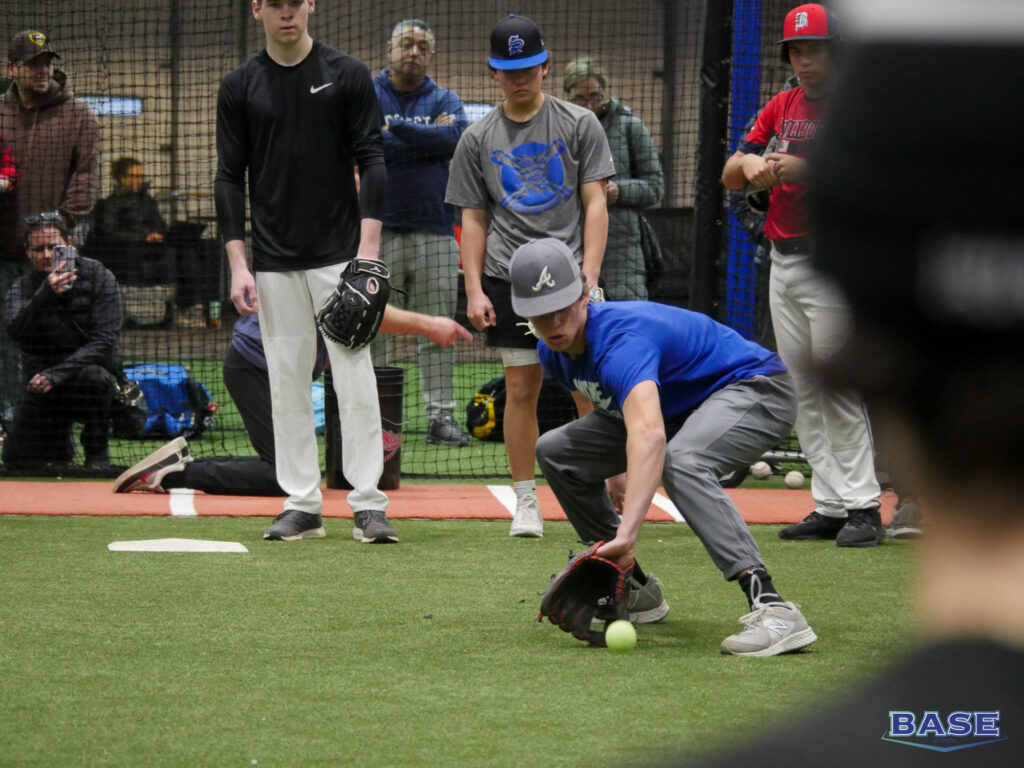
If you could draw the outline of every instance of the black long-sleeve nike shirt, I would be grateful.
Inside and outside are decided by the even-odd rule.
[[[283,271],[315,268],[349,260],[357,254],[360,236],[360,217],[383,218],[386,180],[381,129],[383,120],[368,68],[357,59],[315,41],[311,52],[301,63],[287,68],[276,63],[263,51],[223,78],[218,95],[217,118],[218,165],[215,180],[215,203],[223,241],[245,238],[245,180],[247,171],[252,233],[253,268],[257,271]],[[359,165],[363,192],[357,196],[352,165]]]

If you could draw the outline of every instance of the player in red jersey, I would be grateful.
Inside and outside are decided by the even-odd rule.
[[[849,312],[844,298],[811,267],[812,240],[809,221],[806,153],[824,128],[829,96],[837,84],[841,33],[837,16],[819,4],[805,4],[791,10],[785,18],[781,55],[792,67],[800,85],[777,94],[763,109],[746,139],[725,165],[722,180],[728,189],[739,189],[749,184],[772,192],[764,232],[771,242],[770,306],[779,354],[793,375],[798,400],[797,435],[812,470],[812,492],[816,507],[802,522],[779,531],[782,539],[835,539],[838,547],[874,547],[884,535],[879,514],[880,488],[875,474],[873,446],[867,416],[860,398],[852,393],[823,390],[816,381],[809,363],[831,357],[848,334]],[[774,137],[779,141],[776,151],[760,154]]]

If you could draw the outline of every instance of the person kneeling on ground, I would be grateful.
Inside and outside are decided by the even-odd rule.
[[[258,455],[192,458],[185,437],[175,438],[127,470],[113,482],[113,493],[139,491],[161,493],[178,488],[196,489],[210,494],[260,496],[286,496],[277,481],[269,380],[257,315],[244,315],[236,321],[230,346],[224,358],[223,375],[225,385],[242,418],[248,436]],[[380,329],[384,333],[419,333],[442,347],[451,346],[459,337],[469,342],[472,338],[467,330],[449,318],[411,312],[388,305]],[[389,524],[368,537],[363,529],[359,539],[366,543],[397,542],[397,534]],[[326,349],[319,337],[317,355],[311,379],[318,378],[326,366]],[[291,541],[312,537],[307,530],[303,535],[283,538]]]
[[[596,553],[632,570],[628,606],[633,623],[657,622],[669,612],[659,579],[642,571],[634,556],[640,529],[660,481],[727,580],[737,580],[751,609],[740,620],[745,629],[721,642],[722,653],[746,656],[772,656],[804,648],[818,639],[796,604],[782,600],[745,522],[718,480],[721,473],[751,463],[789,432],[796,414],[792,382],[779,357],[702,314],[647,301],[588,304],[588,289],[571,251],[560,241],[548,237],[523,244],[511,258],[512,306],[517,315],[528,319],[539,340],[538,353],[544,369],[562,384],[583,393],[597,406],[590,414],[541,436],[535,451],[541,470],[583,543],[607,542]]]

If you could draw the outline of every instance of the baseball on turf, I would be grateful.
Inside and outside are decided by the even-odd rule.
[[[750,466],[750,473],[755,479],[762,480],[771,476],[772,472],[770,465],[766,462],[760,461]]]
[[[801,488],[804,484],[805,479],[803,474],[798,471],[794,470],[786,473],[784,480],[787,487],[795,489]]]
[[[615,653],[628,653],[632,651],[636,645],[637,639],[635,630],[633,626],[629,621],[623,620],[616,620],[607,627],[605,634],[605,638],[606,644],[609,650]]]

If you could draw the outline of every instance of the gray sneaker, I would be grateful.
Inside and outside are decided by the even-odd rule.
[[[631,577],[629,581],[627,595],[627,605],[629,613],[629,621],[634,624],[646,624],[660,622],[669,612],[670,608],[664,598],[661,581],[652,574],[647,574],[647,582],[642,586]]]
[[[767,657],[797,651],[815,642],[818,638],[806,621],[797,605],[791,602],[762,604],[759,598],[754,598],[754,610],[738,619],[745,628],[742,632],[728,637],[722,642],[720,648],[722,653],[750,657]]]
[[[456,447],[464,447],[469,445],[470,441],[469,436],[464,433],[450,413],[443,413],[431,419],[428,426],[427,443]]]
[[[509,537],[538,538],[543,538],[543,521],[538,498],[535,493],[527,493],[517,499],[517,504],[510,530]]]
[[[274,523],[265,529],[263,538],[269,540],[294,541],[323,538],[325,537],[325,531],[322,525],[322,515],[306,513],[296,510],[286,510],[275,518]]]
[[[121,474],[113,483],[112,488],[113,493],[125,493],[136,491],[159,493],[167,493],[161,484],[167,474],[183,471],[187,465],[193,461],[186,440],[181,436],[167,443]]]
[[[353,538],[364,543],[398,543],[399,539],[396,531],[390,524],[383,510],[367,510],[365,511],[355,511],[354,518]]]
[[[923,532],[920,524],[923,517],[923,513],[913,497],[899,497],[892,518],[885,528],[887,537],[899,539],[914,539],[921,538]]]

